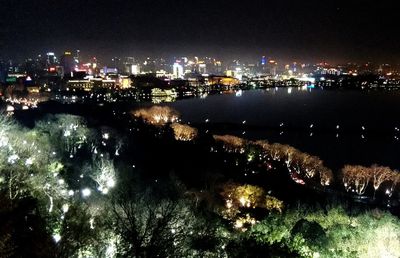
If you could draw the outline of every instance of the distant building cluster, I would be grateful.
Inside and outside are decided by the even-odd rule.
[[[285,63],[267,56],[262,56],[252,62],[244,62],[238,59],[229,61],[224,61],[211,57],[200,57],[158,58],[114,57],[107,62],[100,62],[96,57],[84,58],[80,50],[59,53],[49,52],[39,55],[35,58],[28,58],[23,62],[17,63],[11,60],[0,60],[0,93],[3,99],[16,99],[25,97],[30,94],[35,94],[61,92],[94,92],[98,90],[128,90],[135,89],[137,94],[141,96],[152,95],[152,96],[177,95],[185,96],[199,93],[237,89],[263,88],[270,87],[335,87],[364,89],[369,88],[387,88],[400,86],[400,70],[396,67],[386,64],[375,64],[371,63],[361,64],[350,63],[342,65],[333,65],[326,63],[309,64],[297,62]]]

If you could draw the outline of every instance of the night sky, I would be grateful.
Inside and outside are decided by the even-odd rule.
[[[265,55],[286,60],[342,62],[355,61],[379,61],[396,62],[400,55],[399,14],[394,1],[341,1],[311,0],[303,1],[265,0],[229,1],[215,0],[211,1],[189,0],[134,0],[128,1],[110,0],[106,1],[96,0],[0,0],[0,58],[23,58],[52,50],[59,53],[66,49],[80,49],[85,55],[95,55],[101,58],[109,58],[113,56],[130,56],[161,55],[165,56],[184,55],[212,55],[222,58],[247,58]]]

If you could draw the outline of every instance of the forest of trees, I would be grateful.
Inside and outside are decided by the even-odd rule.
[[[233,136],[208,136],[189,126],[180,122],[178,113],[170,108],[155,107],[131,113],[138,130],[133,134],[107,126],[90,127],[85,118],[71,115],[51,115],[37,121],[31,129],[1,114],[0,118],[0,253],[0,257],[375,257],[400,257],[400,219],[381,209],[357,205],[350,201],[332,201],[307,203],[298,196],[292,196],[293,201],[287,201],[260,180],[246,181],[243,175],[249,168],[268,177],[278,173],[302,189],[346,191],[357,196],[369,193],[373,198],[379,190],[390,199],[398,198],[399,172],[375,164],[370,167],[346,166],[338,173],[331,172],[319,158],[302,152],[290,146],[262,141],[249,141]],[[205,157],[210,167],[195,162]],[[190,172],[181,163],[190,163],[193,168]],[[146,157],[150,162],[139,162],[141,155]]]

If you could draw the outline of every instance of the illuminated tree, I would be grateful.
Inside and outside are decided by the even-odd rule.
[[[329,186],[332,182],[334,178],[332,171],[328,168],[324,167],[321,167],[319,170],[320,182],[321,186]]]
[[[115,257],[115,255],[107,255],[108,243],[113,240],[110,236],[112,235],[105,226],[103,222],[104,218],[93,216],[90,211],[90,207],[85,204],[75,202],[70,205],[68,209],[63,215],[63,219],[60,224],[58,232],[59,236],[56,240],[56,251],[54,256],[58,258],[77,257]]]
[[[76,184],[72,190],[69,184],[73,178],[73,174],[66,176],[63,160],[68,159],[86,144],[92,135],[92,131],[87,128],[82,118],[68,115],[61,115],[52,117],[37,123],[35,128],[28,130],[0,116],[0,194],[6,193],[9,204],[15,206],[22,202],[27,201],[34,204],[36,210],[46,221],[46,229],[52,236],[54,241],[60,249],[51,257],[112,257],[114,243],[103,239],[110,239],[111,233],[102,230],[100,235],[93,228],[101,225],[99,217],[104,207],[104,201],[95,196],[89,200],[87,193],[94,184],[90,184],[85,188],[81,189],[82,196],[76,196]],[[85,176],[92,179],[100,192],[106,194],[116,183],[116,174],[113,162],[107,153],[100,153],[88,159],[91,169],[87,175],[81,174],[81,178]],[[9,236],[0,234],[0,256],[5,257],[9,246]],[[88,205],[87,209],[75,212],[78,204],[72,201],[80,197],[85,198]],[[76,170],[81,169],[67,164],[68,169]],[[91,241],[85,241],[88,237]]]
[[[228,183],[223,186],[223,190],[221,194],[225,200],[231,204],[226,207],[230,206],[234,208],[247,207],[254,207],[258,206],[265,194],[263,189],[261,187],[250,185],[241,185],[232,183]]]
[[[257,208],[261,208],[271,212],[274,211],[282,212],[284,207],[283,202],[274,197],[265,194],[264,189],[260,187],[251,185],[241,185],[233,183],[228,183],[223,186],[223,190],[221,194],[225,202],[225,209],[223,212],[223,216],[228,219],[234,222],[234,228],[246,230],[246,226],[250,226],[256,223],[255,219],[247,212],[244,217],[240,215],[242,209]]]
[[[277,143],[270,144],[268,152],[270,156],[271,156],[273,160],[281,160],[282,157],[283,159],[285,152],[285,146],[281,144]]]
[[[288,167],[290,166],[293,159],[293,155],[298,151],[296,149],[288,145],[278,144],[280,143],[275,143],[271,144],[266,141],[257,141],[252,143],[255,144],[255,145],[261,147],[262,152],[267,156],[273,159],[278,161],[282,159],[284,159],[285,162]]]
[[[268,158],[268,156],[270,156],[268,153],[269,148],[270,150],[270,145],[268,141],[264,140],[260,140],[253,142],[254,145],[260,148],[261,148],[261,155],[263,159]]]
[[[171,200],[167,198],[158,199],[149,191],[142,193],[126,189],[113,196],[110,206],[110,224],[117,234],[121,237],[121,241],[117,247],[120,254],[136,257],[177,256],[183,257],[188,255],[189,250],[189,246],[188,242],[193,235],[197,234],[195,225],[197,221],[189,204],[184,201],[175,200]]]
[[[319,170],[323,168],[323,162],[319,158],[315,156],[311,156],[307,154],[305,154],[304,157],[304,165],[303,165],[306,175],[308,178],[312,178],[318,174]]]
[[[17,153],[16,153],[14,141],[16,139],[14,131],[15,132],[21,129],[9,119],[3,115],[0,115],[0,185],[1,189],[7,189],[8,195],[10,199],[15,199],[21,192],[19,187],[23,185],[17,185],[21,177],[26,179],[27,175],[25,173],[23,174],[17,172],[13,167],[14,163],[20,159]]]
[[[58,151],[63,151],[67,153],[70,158],[72,158],[76,155],[77,151],[83,147],[89,140],[92,136],[91,131],[87,126],[85,121],[82,117],[71,115],[58,115],[46,117],[47,119],[37,122],[35,128],[37,130],[48,135],[50,137],[50,141],[55,144]]]
[[[291,166],[293,159],[294,154],[297,152],[298,152],[298,150],[288,145],[283,145],[282,147],[282,151],[284,155],[286,165],[289,167]]]
[[[351,190],[352,185],[353,181],[353,166],[347,165],[342,169],[341,174],[342,172],[341,176],[343,184],[344,187],[347,192]]]
[[[374,188],[374,197],[376,192],[383,182],[384,182],[390,179],[391,177],[392,172],[390,168],[386,167],[379,166],[375,164],[374,165],[373,164],[369,170],[369,171],[371,174],[372,183]]]
[[[113,161],[111,160],[107,157],[101,157],[97,159],[95,159],[89,172],[91,178],[96,182],[97,186],[97,188],[101,193],[106,194],[108,193],[110,189],[114,188],[116,185],[116,172],[114,166]]]
[[[63,168],[62,164],[57,162],[53,162],[45,167],[46,168],[42,173],[38,173],[33,176],[29,177],[28,180],[30,187],[30,194],[34,197],[40,200],[48,199],[48,202],[46,201],[43,202],[47,208],[47,210],[49,213],[53,212],[54,207],[60,206],[67,201],[70,197],[68,188],[67,184],[63,178],[61,177],[60,173]]]
[[[133,116],[140,118],[144,121],[150,124],[158,126],[162,126],[168,123],[172,123],[176,122],[179,118],[179,113],[175,110],[169,107],[165,106],[153,106],[150,108],[145,108],[137,110],[132,112]]]
[[[266,209],[270,211],[274,211],[274,210],[279,212],[280,213],[284,212],[283,211],[284,205],[283,201],[280,200],[272,196],[267,195],[265,198],[265,203],[264,205]]]
[[[342,257],[346,258],[361,257],[375,258],[376,257],[397,257],[400,252],[400,224],[398,219],[389,213],[380,211],[365,211],[358,214],[349,215],[343,207],[339,206],[328,207],[321,210],[317,209],[293,208],[288,209],[282,214],[270,213],[263,220],[256,224],[247,231],[249,239],[254,239],[257,243],[269,246],[275,251],[279,250],[279,247],[291,251],[293,255],[286,255],[283,257]]]
[[[386,190],[386,194],[390,197],[392,197],[393,193],[397,186],[400,182],[400,172],[396,170],[393,171],[392,170],[389,177],[390,187]]]
[[[369,168],[361,166],[356,166],[346,165],[342,170],[342,178],[344,186],[347,191],[351,190],[355,192],[359,195],[360,195],[364,194],[370,181],[371,175],[369,171]]]
[[[7,189],[9,198],[12,200],[18,198],[22,198],[29,195],[34,195],[39,192],[50,196],[47,192],[51,192],[50,188],[57,189],[57,192],[60,192],[62,188],[59,184],[62,180],[58,173],[52,173],[49,169],[49,165],[56,160],[52,152],[52,148],[48,136],[36,130],[31,130],[27,131],[15,125],[9,123],[8,127],[12,127],[13,131],[5,130],[4,123],[0,132],[1,136],[0,157],[1,164],[0,169],[0,187]],[[56,188],[52,185],[57,185]],[[53,199],[49,197],[51,201]]]
[[[266,141],[257,141],[252,143],[261,148],[261,152],[260,156],[264,158],[270,158],[276,161],[284,161],[290,173],[294,171],[297,175],[308,179],[312,179],[316,180],[318,178],[321,186],[326,186],[330,185],[333,180],[333,173],[329,168],[325,167],[322,160],[315,156],[312,156],[288,145],[276,144],[271,144]]]
[[[181,141],[191,141],[197,137],[198,131],[197,129],[190,126],[177,123],[173,123],[171,126],[174,132],[175,139]]]
[[[246,143],[247,142],[243,139],[242,138],[230,135],[222,135],[224,136],[218,135],[213,135],[214,139],[218,142],[222,142],[224,146],[224,148],[231,152],[238,152],[243,153],[244,151],[244,147]]]

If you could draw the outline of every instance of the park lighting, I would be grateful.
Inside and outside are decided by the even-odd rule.
[[[88,188],[86,188],[82,190],[82,196],[85,197],[89,197],[91,194],[91,190]]]
[[[71,136],[71,131],[69,130],[65,130],[64,133],[64,137],[68,137]]]
[[[112,188],[115,186],[115,180],[111,178],[107,181],[107,184],[106,182],[107,187]]]
[[[67,204],[63,204],[62,209],[63,213],[67,213],[69,209],[69,205]]]
[[[7,112],[11,112],[15,110],[16,109],[12,106],[10,105],[8,105],[6,109]]]
[[[227,200],[226,202],[226,206],[229,210],[231,208],[233,204],[232,205],[232,200]]]
[[[241,220],[237,220],[235,223],[235,228],[238,228],[239,229],[243,227],[243,222]]]
[[[95,228],[94,225],[94,220],[92,217],[89,221],[90,225],[90,229],[94,229]]]
[[[247,200],[243,197],[242,196],[239,200],[239,201],[243,207],[244,205],[245,207],[246,201]]]
[[[8,163],[12,164],[16,164],[15,163],[19,158],[20,157],[16,154],[12,154],[14,155],[10,155],[8,158]]]
[[[27,160],[26,158],[25,165],[28,166],[29,166],[33,164],[33,158],[28,158]]]
[[[54,234],[53,237],[54,241],[57,243],[61,240],[61,236],[58,234]]]

